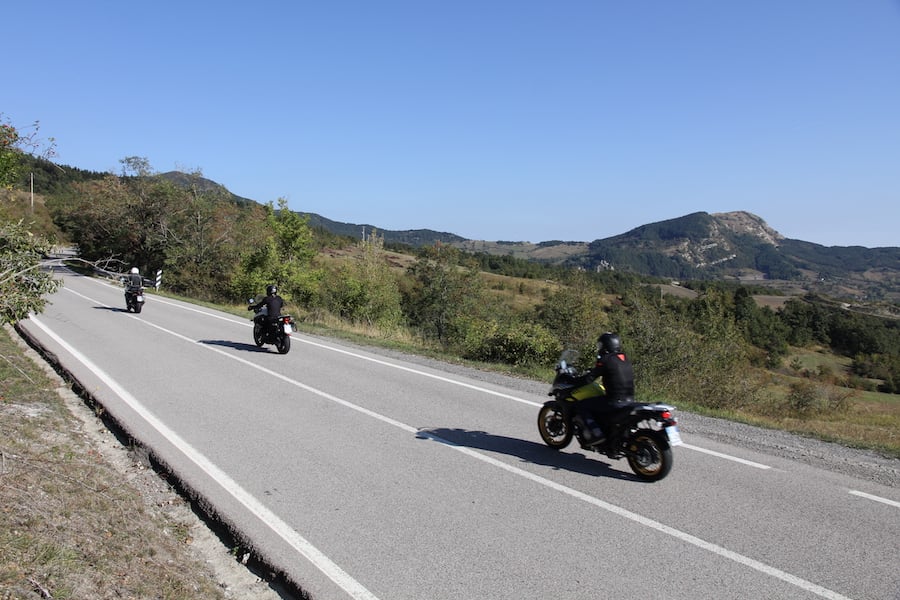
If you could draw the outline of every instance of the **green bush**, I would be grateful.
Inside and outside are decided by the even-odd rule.
[[[561,350],[558,339],[541,325],[527,322],[517,322],[505,324],[494,321],[478,321],[472,320],[464,329],[465,333],[461,343],[461,350],[464,357],[473,360],[508,364],[516,366],[535,364],[549,364],[556,360]]]
[[[810,381],[798,381],[790,385],[786,401],[789,409],[799,416],[807,416],[815,412],[822,413],[837,413],[844,412],[849,409],[854,391],[827,384],[820,384]]]

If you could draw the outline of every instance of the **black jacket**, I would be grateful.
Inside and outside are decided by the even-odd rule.
[[[615,402],[634,399],[634,374],[632,365],[624,353],[612,353],[597,357],[595,367],[588,373],[591,381],[600,378],[605,389],[607,400]]]
[[[143,286],[143,279],[141,275],[136,273],[129,273],[125,278],[125,284],[127,288],[139,288]]]
[[[263,306],[267,306],[268,318],[273,319],[279,317],[284,303],[282,298],[276,294],[266,296],[257,304],[249,306],[248,310],[259,311]]]

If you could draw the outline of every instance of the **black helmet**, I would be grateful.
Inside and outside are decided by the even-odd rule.
[[[277,287],[274,285],[271,285],[267,286],[266,291],[267,295],[275,295],[277,292]]]
[[[617,333],[607,332],[599,336],[597,343],[597,350],[598,354],[603,355],[613,353],[621,353],[621,340]]]

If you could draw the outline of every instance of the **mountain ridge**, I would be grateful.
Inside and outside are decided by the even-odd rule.
[[[777,288],[798,288],[850,299],[900,301],[900,247],[828,246],[787,238],[772,228],[758,215],[741,210],[721,213],[694,212],[681,217],[645,224],[614,236],[588,241],[570,241],[550,240],[538,243],[505,241],[470,240],[456,234],[429,229],[391,230],[368,224],[338,222],[315,213],[294,211],[309,218],[309,224],[337,235],[358,238],[375,230],[389,243],[418,247],[441,243],[451,245],[465,251],[507,256],[594,271],[615,270],[674,280],[728,280],[758,283]],[[189,181],[205,189],[228,189],[222,185],[195,175],[186,178],[183,173],[171,172],[161,175],[184,186]],[[232,194],[235,202],[255,202]]]

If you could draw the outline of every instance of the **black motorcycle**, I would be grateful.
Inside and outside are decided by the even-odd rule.
[[[139,313],[141,312],[145,301],[144,294],[144,287],[128,286],[125,291],[126,310],[130,312]]]
[[[575,437],[583,449],[602,453],[613,459],[625,457],[636,476],[644,481],[659,481],[671,471],[673,463],[672,447],[682,443],[673,413],[675,409],[670,405],[635,402],[619,403],[620,408],[606,416],[599,415],[595,417],[605,435],[605,440],[593,445],[587,444],[582,428],[581,419],[576,417],[576,403],[604,395],[603,386],[595,381],[585,385],[580,378],[582,373],[572,365],[578,358],[577,351],[565,350],[556,365],[556,375],[548,395],[554,396],[554,400],[546,402],[540,410],[538,417],[538,429],[543,440],[550,448],[563,449]]]
[[[274,344],[280,354],[288,354],[291,344],[291,334],[294,328],[294,322],[292,317],[288,315],[281,315],[273,320],[269,318],[266,305],[256,310],[253,319],[253,339],[257,347],[261,347],[265,344]],[[250,299],[249,304],[255,304],[255,299]]]

